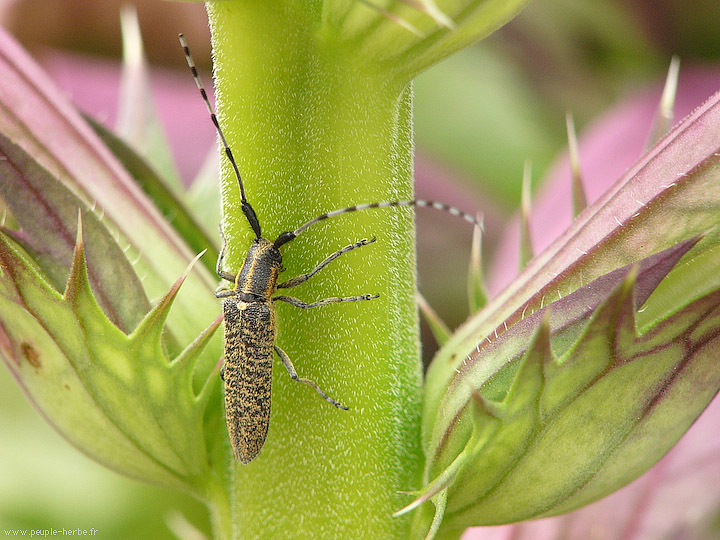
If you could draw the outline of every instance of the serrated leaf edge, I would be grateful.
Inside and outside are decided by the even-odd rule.
[[[512,414],[513,397],[519,393],[524,382],[536,380],[538,375],[543,378],[543,365],[554,359],[550,347],[550,314],[547,310],[521,360],[521,364],[510,390],[501,401],[491,401],[477,391],[473,392],[474,400],[468,402],[477,404],[473,409],[473,429],[471,435],[463,449],[448,467],[424,488],[417,492],[418,497],[393,515],[397,517],[413,510],[425,502],[447,491],[464,466],[473,461],[482,450],[489,438],[486,429],[480,426],[479,417],[488,416],[500,420],[511,420]],[[538,408],[544,384],[540,384],[538,389],[532,394]]]
[[[138,327],[128,336],[131,342],[136,346],[145,343],[153,343],[159,346],[161,342],[162,336],[166,321],[173,303],[182,285],[195,264],[204,254],[206,250],[203,250],[188,264],[184,272],[175,282],[169,290],[153,308],[148,313],[138,325]]]

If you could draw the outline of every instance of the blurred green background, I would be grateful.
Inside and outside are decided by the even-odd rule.
[[[460,53],[419,77],[416,84],[417,195],[458,205],[465,210],[483,212],[486,220],[485,254],[490,258],[502,228],[518,207],[523,161],[532,160],[536,189],[549,167],[565,146],[565,111],[573,111],[579,129],[623,98],[664,78],[671,54],[680,54],[683,67],[716,64],[720,58],[720,3],[715,0],[536,0],[514,21],[483,42]],[[142,485],[102,468],[75,450],[44,422],[3,367],[0,378],[0,529],[98,529],[97,539],[174,539],[166,523],[179,512],[206,534],[209,529],[203,507],[187,496]],[[81,107],[109,125],[114,122],[121,46],[118,0],[29,0],[3,3],[0,8],[1,23],[35,55]],[[214,135],[175,40],[179,31],[186,33],[199,66],[210,73],[209,37],[202,4],[143,0],[136,3],[147,54],[153,68],[157,108],[173,104],[163,113],[183,180],[188,185],[214,143]],[[466,317],[465,269],[469,255],[470,230],[450,217],[419,213],[419,282],[421,291],[452,328]],[[425,356],[432,355],[433,340],[425,338]]]

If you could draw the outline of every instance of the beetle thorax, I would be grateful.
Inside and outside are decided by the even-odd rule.
[[[256,238],[251,246],[241,269],[237,276],[235,288],[239,296],[249,296],[244,301],[267,301],[275,291],[280,273],[282,269],[282,257],[278,249],[269,241],[263,238]]]

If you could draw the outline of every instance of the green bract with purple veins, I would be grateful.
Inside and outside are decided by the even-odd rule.
[[[637,477],[666,453],[703,410],[719,389],[714,360],[717,356],[716,328],[718,299],[718,237],[717,218],[720,139],[713,127],[720,122],[720,94],[716,94],[670,132],[598,201],[581,212],[569,229],[533,261],[505,290],[459,330],[436,357],[427,376],[423,439],[429,460],[425,471],[427,487],[416,501],[448,496],[437,508],[445,512],[445,526],[462,530],[465,526],[504,523],[565,512],[608,494]],[[669,259],[646,276],[642,266],[620,286],[615,267],[683,253],[692,246],[683,259]],[[521,407],[513,389],[530,386],[526,407]],[[532,384],[531,358],[542,358]],[[652,277],[652,286],[640,295],[638,287]],[[467,492],[467,498],[452,495],[455,490]],[[537,319],[546,310],[549,318]]]
[[[441,404],[443,415],[436,419],[429,447],[435,457],[429,476],[434,478],[417,503],[449,490],[444,522],[449,526],[507,523],[569,511],[614,491],[646,470],[672,446],[715,395],[720,376],[714,369],[718,335],[714,325],[719,316],[720,290],[698,299],[651,328],[639,330],[636,316],[665,277],[699,240],[690,239],[631,266],[613,271],[522,320],[495,338],[482,341],[459,365]]]

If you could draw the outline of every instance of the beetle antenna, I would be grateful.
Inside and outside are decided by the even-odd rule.
[[[247,200],[242,179],[231,149],[228,144],[221,128],[215,112],[209,100],[206,92],[197,71],[194,61],[190,53],[188,45],[184,36],[181,32],[178,37],[184,52],[185,57],[197,87],[200,92],[209,114],[219,136],[225,153],[234,170],[240,189],[242,209],[257,238],[261,238],[261,228],[257,217],[253,208]]]
[[[326,219],[335,217],[346,213],[370,209],[404,206],[426,207],[447,212],[461,218],[470,223],[475,227],[482,228],[477,219],[473,216],[460,210],[456,207],[435,201],[420,199],[405,200],[386,202],[381,202],[362,204],[340,209],[325,213],[310,220],[291,232],[285,232],[280,235],[274,243],[276,248],[292,240],[307,229],[317,223]]]

